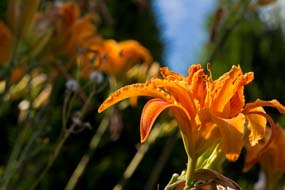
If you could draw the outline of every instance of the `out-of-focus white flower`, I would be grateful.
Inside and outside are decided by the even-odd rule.
[[[65,84],[67,89],[71,91],[77,91],[79,87],[79,85],[77,81],[73,79],[69,79],[66,83],[67,84]]]
[[[98,83],[98,84],[103,82],[104,78],[102,74],[103,73],[97,72],[99,71],[96,71],[92,72],[89,76],[89,78],[90,80],[96,82],[94,83]]]

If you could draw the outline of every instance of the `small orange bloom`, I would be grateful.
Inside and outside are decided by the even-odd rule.
[[[99,112],[103,111],[114,104],[124,99],[136,96],[149,96],[154,98],[146,103],[143,110],[140,123],[141,141],[144,142],[148,136],[151,129],[155,121],[162,111],[168,108],[175,118],[181,131],[183,141],[188,157],[197,158],[205,151],[218,143],[222,143],[222,146],[228,160],[233,161],[237,159],[244,144],[245,129],[246,123],[250,131],[249,138],[252,145],[257,143],[263,137],[266,124],[266,118],[264,118],[264,111],[261,106],[278,106],[281,110],[285,112],[285,108],[275,100],[276,105],[271,104],[265,101],[257,101],[245,107],[244,92],[244,86],[253,81],[253,73],[249,73],[243,74],[240,66],[233,66],[231,70],[216,80],[212,80],[212,78],[206,75],[201,65],[194,65],[190,67],[188,76],[184,77],[165,68],[161,68],[161,72],[163,79],[154,78],[143,83],[131,85],[122,88],[113,93],[99,108]]]
[[[52,39],[53,39],[52,44],[53,44],[52,48],[58,53],[66,53],[69,55],[75,55],[77,48],[81,48],[87,46],[84,44],[88,44],[90,39],[96,35],[96,29],[92,22],[93,16],[89,15],[83,16],[85,17],[80,17],[80,9],[77,3],[70,2],[57,6],[50,13],[54,15],[49,18],[54,18],[53,22],[54,22],[55,31],[54,31]]]
[[[105,40],[93,39],[87,48],[87,52],[83,56],[79,56],[78,62],[82,61],[81,62],[83,67],[82,70],[86,72],[83,73],[85,74],[95,69],[106,73],[113,76],[118,77],[125,75],[126,71],[131,68],[134,64],[139,63],[145,63],[149,64],[152,63],[152,57],[149,51],[139,43],[134,40],[130,40],[119,42],[114,41],[116,40]]]
[[[64,4],[60,7],[59,14],[61,15],[63,20],[63,24],[66,24],[64,25],[69,26],[73,24],[80,15],[80,9],[78,5],[78,4],[72,2],[68,2]]]
[[[7,26],[2,22],[0,20],[0,64],[2,64],[6,63],[9,59],[11,55],[12,51],[12,36],[11,32]]]

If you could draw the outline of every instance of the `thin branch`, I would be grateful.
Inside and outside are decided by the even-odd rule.
[[[140,163],[148,150],[151,144],[153,144],[155,140],[158,136],[160,133],[161,129],[161,125],[157,125],[157,126],[153,128],[150,134],[150,135],[144,144],[141,145],[136,154],[133,158],[129,165],[126,169],[122,177],[119,182],[113,189],[114,190],[120,190],[124,189],[125,186],[131,177],[134,173]]]
[[[94,154],[98,146],[100,141],[108,126],[109,122],[109,114],[106,114],[102,121],[101,122],[98,128],[89,145],[89,149],[82,157],[76,168],[73,173],[64,189],[67,190],[73,190],[78,182],[80,178],[84,172],[90,160]]]
[[[145,190],[150,190],[155,189],[154,186],[155,188],[158,179],[162,171],[174,148],[176,144],[177,143],[175,143],[180,135],[178,134],[180,134],[177,128],[175,132],[174,132],[169,136],[167,141],[161,153],[159,158],[156,163],[148,180],[145,187]]]

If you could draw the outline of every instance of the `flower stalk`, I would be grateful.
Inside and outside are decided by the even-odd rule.
[[[186,179],[185,186],[184,190],[190,190],[192,186],[192,183],[195,170],[197,163],[197,159],[196,157],[192,158],[189,156],[188,155],[188,160],[186,174]]]

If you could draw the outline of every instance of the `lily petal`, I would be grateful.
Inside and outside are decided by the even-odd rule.
[[[216,117],[212,117],[214,122],[217,124],[220,131],[221,136],[223,140],[223,148],[227,158],[230,161],[236,161],[239,155],[244,143],[243,140],[243,133],[245,120],[245,116],[242,114],[240,114],[234,118],[230,119],[225,119]]]
[[[273,107],[277,109],[280,113],[285,114],[285,106],[283,106],[280,102],[275,99],[274,99],[270,101],[266,101],[259,99],[257,99],[257,100],[251,103],[247,103],[245,107],[243,112],[245,113],[250,111],[250,109],[258,107],[265,107],[263,106]]]
[[[269,179],[269,182],[273,182],[270,180],[274,180],[271,176],[275,178],[277,178],[281,176],[285,173],[285,156],[284,151],[282,151],[285,145],[285,131],[281,126],[277,124],[276,126],[276,130],[275,137],[270,144],[267,149],[263,152],[262,151],[265,144],[267,144],[270,139],[272,135],[272,129],[270,128],[266,128],[265,136],[262,142],[258,143],[256,146],[252,146],[248,145],[246,147],[247,151],[245,159],[244,169],[242,170],[247,171],[257,162],[259,163]]]
[[[194,75],[197,71],[202,70],[203,70],[202,66],[199,64],[195,64],[197,65],[193,65],[189,68],[188,73],[188,75],[187,79],[190,84],[193,83],[193,81],[192,83]]]
[[[162,67],[164,68],[160,68],[160,72],[163,77],[169,80],[175,81],[179,80],[182,81],[180,80],[185,80],[185,78],[179,74],[175,72],[171,71],[166,67]]]
[[[212,90],[211,88],[211,92],[210,96],[212,96],[210,107],[211,106],[215,112],[219,113],[223,112],[225,106],[229,101],[233,95],[233,92],[235,87],[234,84],[236,80],[237,82],[238,77],[242,75],[241,70],[238,68],[240,67],[233,66],[231,70],[223,75],[218,79],[214,81],[213,88]]]
[[[187,112],[182,106],[164,101],[156,98],[157,99],[152,99],[147,102],[143,109],[140,124],[141,143],[142,142],[144,142],[147,138],[155,121],[157,118],[161,113],[163,111],[168,108],[175,118],[178,124],[178,126],[182,132],[182,136],[186,136],[183,139],[184,143],[187,148],[187,152],[191,150],[189,141],[192,139],[191,136],[191,128],[190,117]]]
[[[253,73],[251,73],[243,74],[241,68],[236,66],[233,66],[230,72],[227,73],[222,76],[217,80],[216,80],[214,85],[215,87],[212,92],[215,94],[213,94],[214,96],[212,104],[213,108],[213,109],[220,113],[224,111],[225,106],[235,94],[236,93],[238,92],[241,88],[243,93],[243,86],[247,84],[253,80]]]
[[[223,148],[227,158],[230,161],[234,161],[237,159],[244,144],[243,137],[244,125],[245,121],[245,117],[242,113],[233,118],[229,119],[228,119],[217,117],[208,109],[204,109],[199,112],[199,119],[203,125],[201,126],[200,133],[205,135],[201,136],[204,137],[204,143],[207,141],[212,142],[212,143],[218,140],[221,140],[223,144]],[[215,129],[218,129],[218,133],[217,133]],[[207,126],[207,122],[209,126],[211,127]]]
[[[164,111],[168,106],[169,108],[169,103],[160,99],[152,99],[146,103],[143,109],[141,116],[140,126],[140,130],[141,142],[144,142],[147,138],[153,125],[155,121],[162,111]]]
[[[261,140],[264,136],[266,127],[266,123],[267,121],[265,117],[259,114],[247,114],[246,117],[248,123],[247,127],[248,127],[250,131],[249,140],[251,145],[253,146],[257,144],[259,140]],[[264,109],[262,107],[258,107],[250,110],[250,112],[261,112],[265,113]]]
[[[123,100],[131,97],[140,96],[148,96],[158,98],[160,98],[167,101],[172,102],[174,101],[172,97],[166,92],[162,90],[160,90],[154,87],[147,83],[146,84],[142,83],[136,83],[138,84],[129,85],[121,88],[116,91],[109,96],[101,105],[98,110],[99,113],[104,111],[104,110],[117,103]]]
[[[180,81],[175,81],[159,79],[155,79],[151,80],[151,82],[155,87],[167,89],[167,90],[175,99],[178,102],[187,110],[191,118],[194,119],[197,110],[192,93],[188,90],[189,87],[186,81],[178,80]]]
[[[240,87],[232,98],[231,97],[230,104],[230,111],[229,115],[230,117],[234,117],[239,113],[241,112],[243,107],[245,104],[244,91],[244,87],[242,87],[244,86]]]
[[[190,81],[191,81],[190,85],[192,86],[190,88],[192,92],[196,92],[193,95],[195,99],[197,99],[199,103],[200,108],[203,107],[204,107],[205,100],[206,94],[207,96],[207,91],[206,82],[204,78],[205,77],[205,73],[204,73],[203,69],[199,69],[201,70],[198,70],[194,73],[192,74],[193,76]]]

